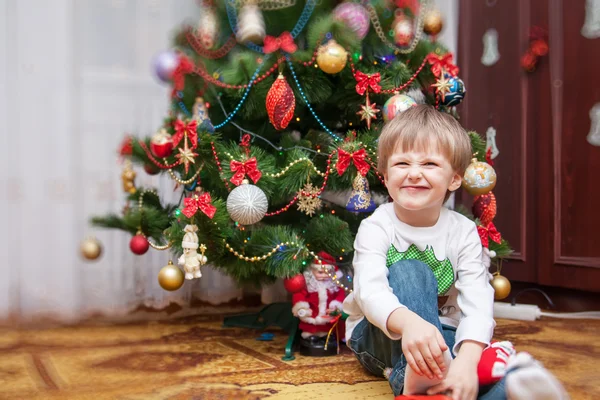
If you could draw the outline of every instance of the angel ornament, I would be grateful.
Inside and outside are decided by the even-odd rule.
[[[202,275],[200,269],[202,265],[206,264],[207,258],[204,254],[206,250],[205,244],[199,245],[199,240],[196,233],[199,228],[195,225],[187,225],[184,229],[185,232],[182,243],[183,253],[178,260],[178,264],[184,268],[185,274],[185,279],[190,280],[196,278],[200,278]],[[201,254],[198,254],[197,249],[200,249]]]

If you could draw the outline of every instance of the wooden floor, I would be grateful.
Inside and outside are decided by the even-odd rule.
[[[239,328],[221,328],[222,317],[205,315],[169,320],[112,325],[67,327],[38,330],[0,329],[0,399],[272,399],[393,399],[388,383],[364,372],[348,349],[344,349],[340,355],[326,358],[309,358],[298,356],[294,361],[281,361],[286,336],[281,330],[269,329],[274,335],[273,341],[258,341],[259,331]],[[600,399],[600,321],[566,320],[543,320],[535,322],[523,322],[499,320],[495,338],[512,341],[519,351],[529,351],[557,376],[574,399]]]

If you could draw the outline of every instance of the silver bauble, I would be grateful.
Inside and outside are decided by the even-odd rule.
[[[251,225],[261,220],[266,214],[268,207],[268,201],[264,192],[256,186],[248,183],[244,183],[232,190],[227,199],[227,209],[232,219],[242,225]]]

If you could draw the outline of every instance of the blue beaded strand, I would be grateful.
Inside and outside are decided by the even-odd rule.
[[[187,117],[190,118],[192,117],[191,113],[188,110],[183,102],[183,101],[180,100],[178,103],[179,106]],[[177,97],[180,99],[184,98],[183,97],[183,93],[180,91],[177,92]]]
[[[294,28],[291,32],[291,34],[294,39],[302,32],[313,12],[316,4],[316,0],[307,0],[304,8]],[[237,0],[226,0],[226,9],[228,18],[232,31],[237,35],[238,27],[238,23],[235,5]],[[249,41],[246,45],[250,49],[264,54],[264,48]]]
[[[297,77],[290,58],[286,54],[286,59],[294,80],[299,91],[304,101],[315,119],[323,129],[337,141],[342,140],[342,138],[333,133],[329,128],[324,125],[320,118],[319,118],[310,104],[301,86]]]

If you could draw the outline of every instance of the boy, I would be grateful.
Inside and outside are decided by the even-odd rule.
[[[361,363],[369,372],[387,378],[395,395],[406,394],[429,394],[450,392],[453,399],[475,399],[479,392],[477,370],[482,351],[489,345],[495,325],[493,318],[493,289],[489,283],[488,272],[482,261],[482,246],[474,223],[467,218],[442,206],[451,193],[461,186],[462,175],[472,156],[469,136],[455,119],[426,105],[418,105],[403,112],[385,126],[379,139],[378,166],[393,202],[380,206],[371,216],[362,222],[355,239],[354,272],[354,292],[344,300],[344,310],[348,315],[346,322],[346,341]],[[504,379],[486,390],[481,399],[506,399],[506,392]]]

